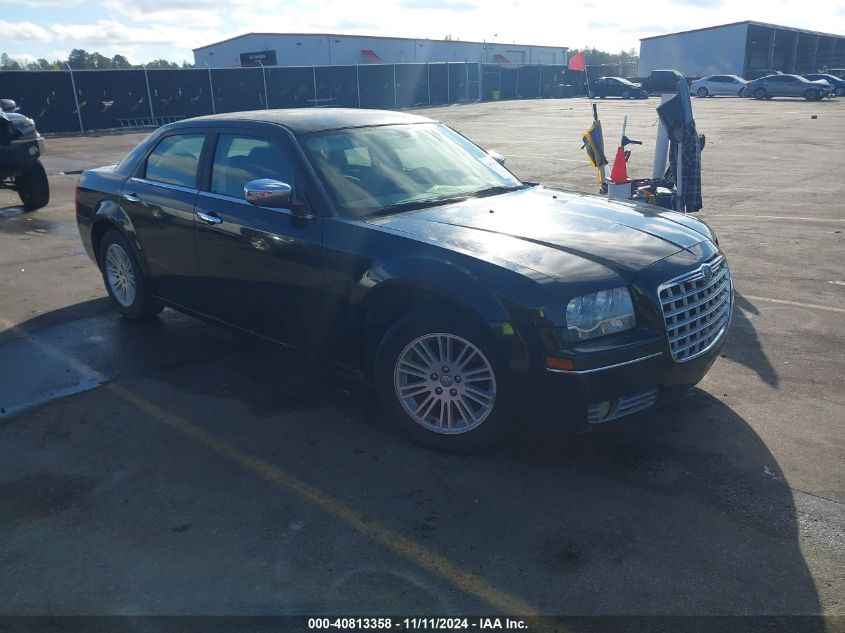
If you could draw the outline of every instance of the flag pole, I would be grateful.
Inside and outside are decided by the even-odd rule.
[[[585,79],[587,86],[588,93],[588,97],[592,102],[592,97],[587,70],[587,66],[585,63],[584,70],[585,75]]]

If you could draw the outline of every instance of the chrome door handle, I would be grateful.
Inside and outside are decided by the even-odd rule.
[[[222,223],[222,219],[218,216],[214,214],[197,211],[196,216],[200,219],[209,224],[214,225]]]
[[[141,198],[137,194],[131,193],[124,193],[121,197],[124,201],[132,203],[137,203],[141,202]]]

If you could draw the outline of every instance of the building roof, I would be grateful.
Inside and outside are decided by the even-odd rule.
[[[803,29],[748,20],[720,25],[695,29],[640,38],[640,41],[652,40],[660,38],[718,29],[742,25],[751,25],[799,32],[829,37],[835,37],[840,38],[845,36]]]
[[[236,36],[207,45],[192,49],[194,52],[198,51],[243,38],[254,36],[287,36],[310,37],[335,37],[360,38],[376,40],[398,40],[432,42],[442,42],[447,41],[460,44],[464,43],[475,44],[493,44],[519,46],[531,46],[543,48],[555,48],[564,51],[568,51],[569,47],[561,46],[534,44],[520,44],[505,42],[482,42],[467,40],[434,40],[427,38],[413,38],[349,34],[327,33],[282,33],[260,32],[251,32]]]
[[[429,118],[417,115],[396,111],[350,108],[301,108],[297,109],[261,110],[239,112],[235,112],[203,116],[185,120],[186,124],[201,121],[255,121],[279,124],[297,134],[347,128],[383,125],[408,124],[432,122]]]

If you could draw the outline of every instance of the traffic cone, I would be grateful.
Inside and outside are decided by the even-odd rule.
[[[618,146],[610,177],[610,181],[615,184],[622,184],[631,182],[627,174],[627,163],[624,150],[622,146]]]

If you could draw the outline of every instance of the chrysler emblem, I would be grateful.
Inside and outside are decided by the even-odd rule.
[[[702,272],[703,275],[706,280],[710,280],[713,276],[713,272],[711,267],[707,264],[703,264],[701,268]]]

